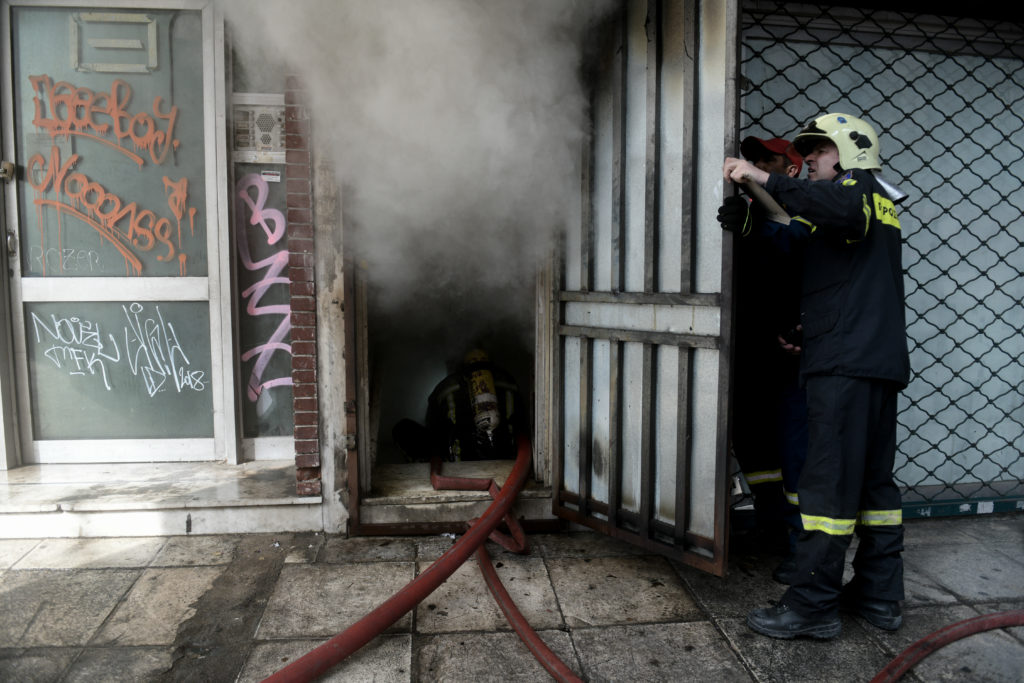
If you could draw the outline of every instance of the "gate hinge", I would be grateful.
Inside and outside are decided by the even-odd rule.
[[[0,180],[6,182],[10,182],[14,180],[16,176],[16,168],[13,162],[6,161],[0,161]]]

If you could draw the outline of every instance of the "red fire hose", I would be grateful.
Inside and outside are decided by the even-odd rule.
[[[480,544],[476,550],[477,563],[492,595],[509,623],[538,662],[559,683],[583,683],[572,671],[543,641],[526,620],[503,585],[493,565],[485,544]],[[431,483],[436,490],[488,490],[493,498],[497,497],[499,489],[493,479],[448,477],[441,474],[441,460],[435,457],[431,463]],[[506,535],[495,529],[489,538],[510,552],[523,553],[527,551],[527,540],[521,526],[510,513],[505,520],[510,535]]]
[[[390,598],[350,627],[266,679],[263,683],[306,683],[315,679],[359,649],[391,625],[429,595],[460,567],[477,548],[481,548],[488,537],[508,514],[513,502],[525,483],[531,464],[530,442],[524,435],[517,438],[517,456],[513,467],[500,491],[488,485],[474,490],[490,490],[494,500],[484,513],[453,546],[421,574]]]
[[[903,675],[931,653],[955,641],[980,632],[1000,628],[1024,625],[1024,610],[1012,610],[967,619],[942,628],[915,642],[894,659],[872,679],[871,683],[892,683],[899,680]]]
[[[582,683],[582,679],[576,676],[568,666],[544,643],[522,615],[501,582],[484,545],[479,545],[476,552],[477,562],[492,594],[510,624],[536,659],[555,680],[564,683]]]

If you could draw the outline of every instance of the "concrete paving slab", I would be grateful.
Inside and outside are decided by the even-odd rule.
[[[176,536],[168,539],[152,561],[150,566],[157,567],[215,565],[227,564],[231,562],[234,552],[238,545],[238,538],[230,536]]]
[[[417,560],[430,563],[438,559],[446,552],[460,539],[461,535],[447,533],[436,536],[418,537],[413,539],[416,546]],[[486,541],[485,546],[490,555],[494,557],[507,552],[503,547],[491,541]],[[527,536],[527,548],[526,555],[537,556],[542,556],[533,536]]]
[[[1004,630],[992,630],[969,636],[951,643],[933,652],[910,671],[922,681],[951,681],[971,683],[1018,683],[1024,679],[1024,643]],[[880,639],[895,657],[917,640],[949,625],[978,616],[979,610],[961,605],[943,608],[913,608],[906,611],[904,627],[895,633],[882,635]]]
[[[9,570],[4,574],[0,594],[0,643],[11,646],[70,646],[85,645],[139,576],[140,570]]]
[[[148,566],[166,542],[166,538],[154,537],[128,537],[126,538],[69,538],[47,539],[42,541],[14,565],[14,569],[92,569]]]
[[[898,631],[887,631],[873,627],[857,617],[849,617],[857,620],[866,632],[882,649],[890,659],[898,655],[917,640],[954,623],[977,616],[977,612],[965,605],[939,605],[935,606],[913,606],[904,608],[904,623]]]
[[[420,633],[435,633],[478,630],[512,630],[490,593],[474,557],[456,570],[447,580],[416,607],[416,630]],[[530,625],[536,630],[560,628],[563,623],[543,559],[539,557],[503,553],[492,556],[496,571],[504,586]],[[431,563],[420,563],[421,573]]]
[[[62,674],[81,651],[77,648],[48,648],[42,649],[0,648],[0,681],[23,683],[49,683],[60,680]]]
[[[909,554],[904,552],[904,587],[905,597],[904,606],[953,604],[957,602],[957,597],[938,580],[929,575],[919,571],[920,563],[920,558],[916,553],[917,549],[912,549]]]
[[[573,631],[572,636],[582,663],[582,673],[590,683],[625,681],[665,682],[696,681],[728,681],[732,683],[754,680],[713,625],[707,622],[652,624],[589,628]]]
[[[931,578],[936,584],[966,600],[987,601],[1020,597],[1024,588],[1024,565],[1000,553],[979,551],[977,544],[960,546],[924,546],[905,556],[905,564],[908,570]]]
[[[942,648],[917,665],[914,670],[923,681],[947,681],[959,683],[1020,683],[1024,678],[1024,645],[1004,632],[1000,631],[990,631],[966,637]]]
[[[290,639],[316,637],[332,637],[357,621],[389,598],[414,578],[414,564],[402,562],[378,562],[342,564],[285,565],[272,593],[257,631],[257,637],[261,639]],[[390,629],[408,632],[411,628],[411,615],[406,613]]]
[[[790,640],[779,640],[757,634],[750,630],[744,619],[723,619],[719,625],[740,656],[758,680],[794,683],[817,683],[832,682],[853,683],[870,681],[888,662],[889,658],[855,620],[844,617],[841,637],[830,641],[823,641],[801,638]]]
[[[1024,566],[1024,515],[976,516],[947,520],[951,533],[962,532],[968,539],[963,545],[971,543],[982,545],[987,550],[993,550],[1004,554]],[[1024,594],[1024,580],[1022,580],[1021,594]],[[941,529],[940,522],[937,527]]]
[[[410,680],[411,664],[411,634],[382,634],[345,660],[328,671],[318,681],[330,683],[405,683]],[[261,643],[255,646],[236,683],[258,683],[322,644],[325,640],[291,640]]]
[[[174,643],[179,624],[194,615],[194,604],[210,589],[217,578],[225,569],[221,566],[209,567],[158,568],[145,570],[128,594],[93,640],[93,645],[170,645]]]
[[[412,540],[407,538],[377,537],[356,537],[348,538],[332,537],[327,539],[318,557],[318,561],[328,563],[365,562],[413,562],[416,558],[416,547]]]
[[[555,558],[546,560],[556,595],[567,625],[572,627],[703,619],[701,612],[666,559],[660,556],[622,556],[618,557],[573,558]]]
[[[996,542],[988,544],[987,547],[997,552],[1004,554],[1010,559],[1024,567],[1024,539],[1019,542],[1014,539],[1004,542]],[[1024,577],[1021,580],[1021,594],[1024,594]]]
[[[440,557],[452,547],[458,538],[455,534],[442,534],[435,536],[418,537],[413,539],[416,546],[417,558],[420,561],[432,562]]]
[[[299,563],[311,563],[315,561],[320,553],[327,539],[324,533],[320,532],[313,532],[295,536],[289,548],[284,561],[286,564]]]
[[[945,518],[940,520],[934,519],[920,519],[906,520],[904,524],[904,545],[907,550],[923,545],[936,545],[963,544],[976,542],[970,530],[961,526],[951,527],[945,522],[949,521]]]
[[[563,534],[540,534],[531,536],[530,540],[546,558],[565,557],[574,557],[578,558],[589,557],[628,556],[644,555],[649,552],[635,545],[598,533],[586,531]]]
[[[439,634],[418,639],[413,658],[417,681],[492,681],[533,683],[551,679],[548,674],[515,634],[511,632]],[[580,670],[568,632],[557,631],[538,631],[538,635],[565,664],[577,674]]]
[[[725,578],[718,577],[679,563],[673,563],[682,580],[701,607],[715,619],[744,617],[751,610],[765,603],[778,602],[787,587],[771,579],[771,572],[778,560],[772,557],[748,556],[731,559]]]
[[[1024,595],[1018,600],[1009,601],[987,604],[977,604],[973,605],[973,609],[980,615],[986,615],[996,613],[1009,611],[1024,610]],[[1008,627],[1003,629],[1003,631],[1014,637],[1019,641],[1024,643],[1024,626],[1018,627]],[[1024,674],[1021,679],[1024,680]]]
[[[950,533],[962,532],[976,542],[985,542],[997,538],[1017,538],[1024,544],[1024,516],[1017,514],[978,515],[967,515],[958,517],[936,518],[924,522],[938,526]]]
[[[171,649],[164,647],[115,647],[113,648],[94,648],[85,650],[75,661],[61,683],[95,683],[99,681],[150,681],[157,680],[159,675],[171,667]]]
[[[0,539],[0,570],[7,569],[20,560],[36,546],[41,542],[36,539]]]

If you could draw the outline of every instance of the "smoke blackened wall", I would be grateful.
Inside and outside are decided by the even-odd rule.
[[[373,298],[371,332],[379,338],[431,336],[454,355],[498,326],[508,335],[533,339],[533,278],[538,260],[549,252],[552,237],[578,209],[580,144],[588,127],[587,97],[579,79],[582,49],[593,25],[616,4],[586,0],[294,0],[290,2],[235,0],[223,3],[235,48],[251,70],[266,59],[287,61],[295,73],[301,74],[310,96],[317,153],[331,155],[344,188],[345,246],[368,267]]]

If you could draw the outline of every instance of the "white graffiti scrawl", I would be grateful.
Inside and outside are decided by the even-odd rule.
[[[115,336],[108,334],[104,340],[99,323],[76,316],[59,317],[51,313],[49,321],[42,319],[33,311],[31,317],[36,344],[44,345],[43,355],[58,368],[65,369],[71,376],[98,375],[102,380],[106,390],[110,391],[111,387],[107,365],[120,362],[120,353]]]
[[[154,315],[146,315],[141,304],[135,303],[122,307],[128,322],[124,332],[127,359],[133,375],[142,377],[150,397],[165,389],[170,380],[175,390],[180,392],[186,389],[201,391],[205,388],[205,372],[189,370],[190,362],[179,341],[173,325],[165,320],[157,306]]]
[[[242,266],[250,272],[264,271],[259,280],[241,292],[248,316],[281,316],[279,323],[268,339],[241,352],[242,362],[257,358],[247,381],[246,393],[249,401],[257,403],[257,409],[270,403],[259,401],[265,390],[277,386],[289,386],[293,384],[291,376],[264,378],[273,353],[280,351],[292,356],[292,348],[289,342],[291,327],[291,310],[288,304],[260,305],[260,301],[270,288],[276,285],[288,286],[290,282],[286,272],[290,255],[286,247],[258,261],[253,258],[248,228],[260,226],[266,245],[271,247],[285,238],[286,220],[280,210],[266,207],[269,189],[266,181],[257,174],[248,174],[237,182],[236,191],[239,227],[237,231],[237,246]],[[253,231],[259,236],[261,231]]]
[[[101,379],[106,390],[112,392],[111,373],[118,365],[126,364],[132,376],[141,380],[145,393],[150,397],[166,390],[203,392],[207,382],[205,370],[194,369],[179,340],[173,324],[165,320],[158,305],[150,313],[142,303],[121,305],[124,316],[123,325],[114,332],[103,332],[100,323],[79,315],[59,315],[52,312],[46,319],[31,311],[32,328],[36,343],[42,347],[42,355],[58,368],[66,371],[71,376],[95,376]]]

